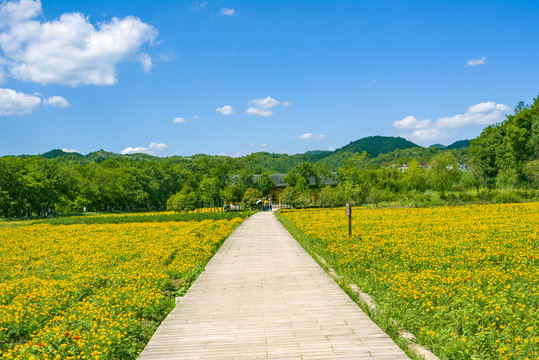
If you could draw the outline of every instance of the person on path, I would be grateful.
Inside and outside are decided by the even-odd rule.
[[[267,199],[264,199],[264,211],[266,211],[270,208],[268,206],[269,204]]]

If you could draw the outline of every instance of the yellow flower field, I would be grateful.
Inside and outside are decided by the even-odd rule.
[[[215,252],[224,239],[242,222],[241,218],[230,220],[205,220],[197,222],[166,222],[78,225],[60,225],[38,224],[27,226],[0,228],[0,358],[13,359],[122,359],[135,358],[160,322],[173,307],[173,296],[195,276]]]
[[[393,318],[416,336],[418,342],[431,348],[435,354],[444,359],[539,359],[539,203],[530,203],[413,209],[353,209],[353,236],[348,238],[348,225],[344,209],[282,211],[284,225],[296,228],[308,237],[300,241],[308,250],[322,256],[349,282],[358,284],[363,291],[371,294],[378,303],[385,319]]]

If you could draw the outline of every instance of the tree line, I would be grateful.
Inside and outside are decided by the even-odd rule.
[[[282,203],[295,207],[314,206],[339,206],[349,202],[356,204],[399,203],[405,205],[421,205],[476,201],[514,201],[536,199],[539,180],[539,97],[530,106],[520,102],[513,113],[504,122],[486,127],[467,150],[451,150],[411,148],[401,149],[372,158],[365,152],[348,154],[343,165],[335,170],[322,162],[303,162],[292,167],[283,178],[287,186],[278,196]],[[169,210],[186,211],[205,206],[221,206],[225,203],[241,203],[247,207],[255,207],[257,197],[267,197],[275,184],[265,166],[253,155],[238,159],[200,155],[187,160],[154,161],[150,158],[109,158],[86,162],[75,158],[66,159],[58,158],[48,159],[38,156],[6,156],[0,158],[0,217],[36,216],[54,213],[79,213],[83,211]],[[277,161],[280,156],[261,156],[264,161]],[[405,160],[409,165],[404,172],[397,169]],[[422,166],[419,162],[428,162],[428,167]]]

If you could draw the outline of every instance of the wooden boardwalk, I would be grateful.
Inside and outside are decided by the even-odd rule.
[[[364,313],[287,232],[271,212],[257,214],[246,220],[226,241],[176,307],[162,323],[140,356],[140,360],[153,359],[408,359],[404,352],[379,328]]]

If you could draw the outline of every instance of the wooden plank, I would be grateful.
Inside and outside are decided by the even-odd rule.
[[[176,307],[163,322],[138,358],[142,360],[157,359],[379,359],[408,359],[405,353],[380,329],[368,317],[304,250],[279,223],[271,211],[254,215],[245,221],[226,241]]]

